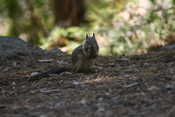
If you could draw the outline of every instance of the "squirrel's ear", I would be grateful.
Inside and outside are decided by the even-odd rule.
[[[93,38],[95,38],[95,33],[93,33]]]

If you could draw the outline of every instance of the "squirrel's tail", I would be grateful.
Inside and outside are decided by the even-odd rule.
[[[58,74],[62,73],[66,71],[69,71],[70,73],[71,69],[72,68],[67,68],[63,67],[61,68],[54,68],[49,70],[45,72],[42,72],[32,76],[28,77],[28,81],[33,81],[42,79],[44,77],[48,77],[52,74]]]

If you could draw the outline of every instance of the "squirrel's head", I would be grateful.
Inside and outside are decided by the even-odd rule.
[[[84,43],[83,46],[83,52],[85,55],[86,56],[90,58],[94,58],[98,56],[99,47],[95,37],[95,36],[94,32],[92,36],[90,36],[86,34],[86,38]]]

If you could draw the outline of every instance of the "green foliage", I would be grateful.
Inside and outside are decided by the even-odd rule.
[[[96,27],[97,32],[102,32],[100,33],[105,34],[109,41],[108,40],[109,45],[105,48],[108,50],[108,53],[102,53],[107,55],[112,54],[112,55],[119,54],[130,54],[138,52],[143,52],[147,49],[152,46],[157,46],[162,45],[166,43],[166,39],[171,35],[174,35],[174,27],[175,21],[173,20],[174,16],[174,11],[175,11],[174,7],[170,7],[172,6],[171,2],[165,4],[170,4],[169,5],[169,7],[160,9],[159,7],[156,8],[156,4],[157,6],[161,5],[162,4],[156,2],[157,1],[151,1],[153,2],[151,3],[155,5],[155,8],[150,8],[146,10],[147,14],[138,14],[139,10],[142,11],[145,9],[139,9],[139,7],[137,4],[136,0],[134,2],[134,4],[133,5],[131,1],[130,4],[130,10],[128,11],[124,9],[124,13],[129,15],[133,17],[131,17],[125,21],[120,19],[122,18],[116,14],[115,13],[115,9],[113,13],[112,11],[111,13],[110,7],[104,8],[107,10],[102,11],[103,15],[102,16],[105,14],[112,14],[105,17],[100,17],[98,15],[96,20],[100,21],[97,18],[101,18],[100,20],[101,22],[95,22],[95,25],[99,26],[98,28]],[[164,4],[165,3],[162,3],[163,6]]]
[[[37,8],[42,8],[46,2],[45,0],[34,0],[34,4],[35,4]]]
[[[85,36],[85,32],[87,32],[87,29],[84,27],[71,27],[67,28],[55,27],[50,34],[49,38],[44,40],[43,43],[42,48],[47,48],[53,43],[57,40],[58,41],[63,38],[73,39],[76,38],[81,39],[79,40],[83,41],[82,38],[83,40]],[[72,40],[71,39],[67,45],[67,49],[68,47],[67,52],[69,52],[69,54],[72,50],[73,49],[77,46],[79,42],[75,42]],[[47,40],[47,44],[46,42]]]

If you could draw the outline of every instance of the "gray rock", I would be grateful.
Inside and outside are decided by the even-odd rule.
[[[44,53],[44,50],[43,50],[38,47],[32,45],[24,41],[19,38],[15,37],[12,37],[0,36],[0,56],[1,58],[6,57],[22,56],[25,56],[35,54],[39,54]]]

